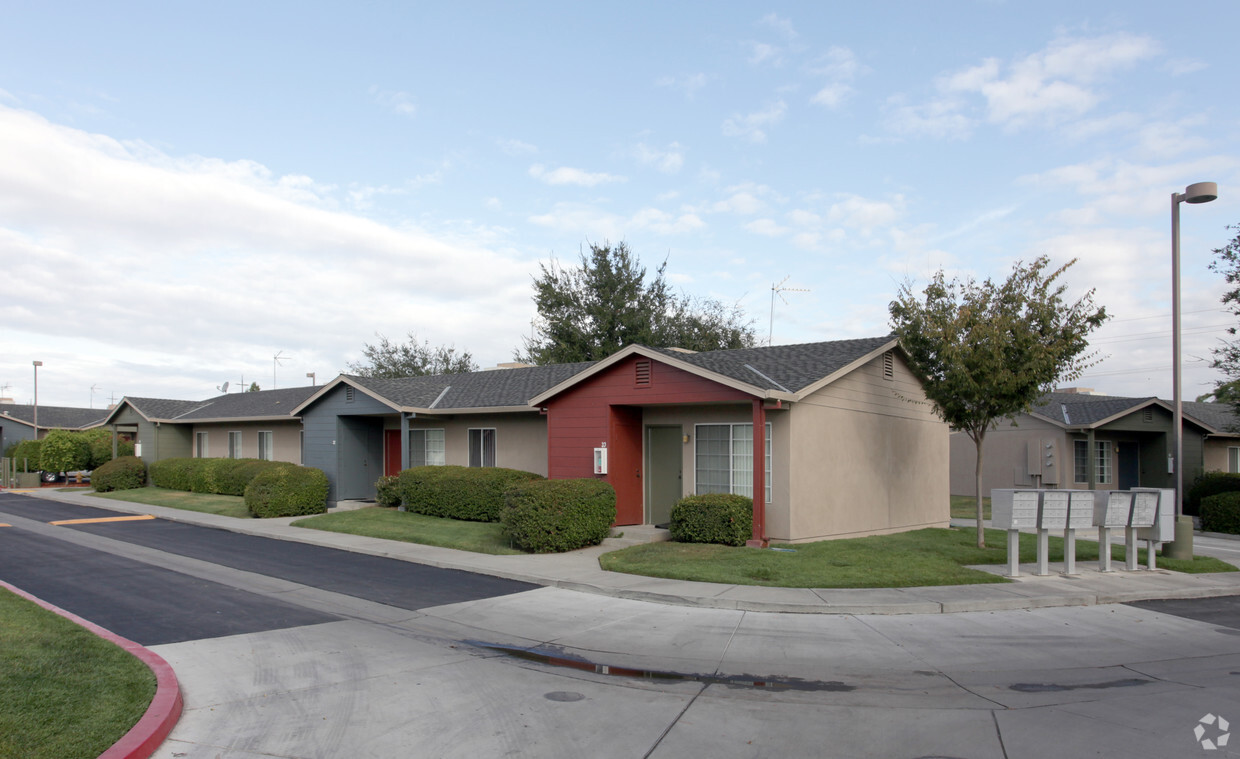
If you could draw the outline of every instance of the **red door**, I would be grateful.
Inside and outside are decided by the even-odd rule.
[[[644,522],[643,504],[641,440],[642,414],[640,407],[610,406],[610,426],[608,457],[608,480],[616,492],[617,525],[640,525]]]
[[[384,431],[384,475],[397,475],[401,469],[401,461],[402,457],[401,452],[400,429],[388,429]]]

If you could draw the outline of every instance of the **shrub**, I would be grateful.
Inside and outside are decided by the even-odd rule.
[[[512,485],[505,491],[505,505],[501,520],[505,534],[519,547],[537,553],[564,552],[599,543],[606,538],[616,517],[616,500],[614,488],[604,481],[588,478],[561,480],[532,480]]]
[[[92,484],[96,492],[105,492],[140,488],[146,484],[147,474],[147,469],[142,459],[134,456],[123,456],[101,464],[92,474]]]
[[[1201,517],[1202,527],[1204,531],[1234,534],[1240,534],[1240,492],[1233,491],[1207,496],[1201,500]]]
[[[376,501],[379,505],[391,508],[397,507],[401,505],[401,496],[399,488],[399,476],[389,475],[381,477],[375,484],[376,490]]]
[[[1217,472],[1207,472],[1199,476],[1187,490],[1184,502],[1184,514],[1196,516],[1201,515],[1202,502],[1204,498],[1221,493],[1240,491],[1240,475],[1235,473]]]
[[[77,433],[82,436],[88,447],[90,460],[86,468],[95,469],[112,459],[112,431],[105,427],[99,427]],[[134,447],[132,442],[124,440],[117,440],[117,456],[132,456],[134,452]]]
[[[38,468],[48,472],[61,472],[85,469],[90,465],[90,451],[88,443],[82,435],[64,430],[52,430],[43,438]]]
[[[22,440],[12,447],[10,456],[14,459],[15,465],[19,470],[32,472],[39,471],[42,445],[42,440]]]
[[[671,508],[670,534],[673,541],[690,543],[715,543],[732,546],[741,546],[752,537],[752,499],[735,494],[705,494],[685,497]]]
[[[150,467],[150,481],[155,486],[191,492],[243,496],[248,485],[259,473],[275,468],[290,466],[287,462],[276,462],[256,459],[196,458],[172,458],[154,462]]]
[[[244,497],[246,506],[254,517],[264,518],[321,514],[327,511],[328,479],[321,469],[284,464],[273,468],[267,468],[254,477],[245,489]]]
[[[398,491],[406,508],[410,511],[427,515],[472,521],[498,522],[504,507],[504,492],[510,485],[544,478],[534,473],[504,468],[474,468],[458,466],[424,466],[403,470],[399,475]]]

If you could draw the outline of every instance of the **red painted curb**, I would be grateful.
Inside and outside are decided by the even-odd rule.
[[[179,720],[183,709],[183,700],[178,681],[170,665],[160,656],[138,644],[40,599],[1,580],[0,586],[65,618],[116,644],[146,664],[157,677],[157,691],[150,705],[140,720],[119,740],[102,754],[98,759],[148,759],[165,739]]]

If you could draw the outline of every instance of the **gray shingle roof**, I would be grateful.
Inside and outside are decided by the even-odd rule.
[[[69,429],[83,429],[99,425],[109,413],[107,409],[91,409],[71,407],[47,406],[40,404],[38,408],[38,423],[40,428]],[[15,421],[33,425],[34,419],[34,405],[0,404],[0,418],[6,417]]]
[[[1182,402],[1183,413],[1188,416],[1219,432],[1234,433],[1240,433],[1240,421],[1235,414],[1234,407],[1225,403],[1214,403]]]
[[[191,421],[205,419],[274,417],[286,416],[320,388],[309,386],[301,386],[292,388],[226,394],[204,401],[196,403],[194,408],[173,418],[177,421]]]
[[[656,350],[673,358],[736,380],[767,389],[781,389],[796,393],[875,350],[892,341],[894,337],[889,335],[880,337],[694,353],[686,353],[665,349]],[[776,387],[753,370],[759,372],[782,387]]]
[[[147,419],[170,420],[187,413],[202,405],[204,401],[190,401],[169,399],[131,397],[127,396],[123,399]]]
[[[584,362],[523,368],[499,369],[469,373],[392,379],[349,376],[353,382],[402,407],[430,409],[433,403],[435,410],[525,406],[530,399],[591,366],[593,362]]]
[[[1152,397],[1136,398],[1053,392],[1042,397],[1033,407],[1033,412],[1062,424],[1073,426],[1090,426],[1100,421],[1136,408],[1156,399]],[[1065,420],[1065,407],[1068,416]]]

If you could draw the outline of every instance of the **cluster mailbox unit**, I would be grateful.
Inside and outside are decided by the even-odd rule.
[[[1122,528],[1125,532],[1127,570],[1138,569],[1137,540],[1145,540],[1147,544],[1147,567],[1155,570],[1155,546],[1174,539],[1174,490],[1138,489],[1125,491],[998,489],[992,491],[992,526],[1007,531],[1008,577],[1019,576],[1019,531],[1033,529],[1037,535],[1038,576],[1049,575],[1049,530],[1062,530],[1064,534],[1064,575],[1075,575],[1075,530],[1098,526],[1100,572],[1111,572],[1110,530]]]

